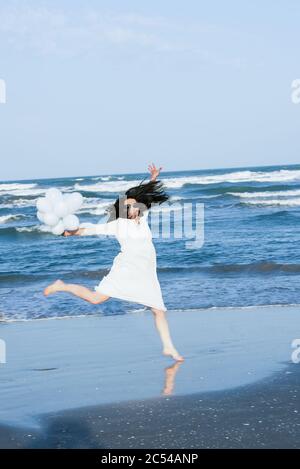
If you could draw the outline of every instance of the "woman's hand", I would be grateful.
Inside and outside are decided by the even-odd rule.
[[[161,170],[162,170],[162,167],[156,168],[156,167],[153,162],[151,166],[151,163],[148,167],[148,169],[151,174],[151,181],[155,181],[159,175]]]
[[[71,230],[66,230],[61,234],[65,237],[74,236],[81,236],[83,234],[84,230],[84,228],[78,228],[78,229],[70,231]]]

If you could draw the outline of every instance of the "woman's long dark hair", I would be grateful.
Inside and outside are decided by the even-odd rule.
[[[165,188],[163,182],[155,180],[144,183],[144,179],[140,184],[129,189],[125,192],[125,196],[120,197],[106,210],[109,214],[108,222],[118,218],[127,218],[128,214],[128,210],[124,209],[123,203],[127,198],[131,198],[135,199],[140,206],[140,215],[143,216],[143,212],[151,207],[152,204],[161,204],[169,199],[169,195],[165,192]],[[120,211],[120,202],[122,204],[122,208]]]

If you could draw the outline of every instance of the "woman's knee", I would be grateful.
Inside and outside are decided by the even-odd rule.
[[[163,316],[165,312],[166,311],[155,308],[151,308],[153,313],[155,314],[153,315],[159,316]]]
[[[95,304],[99,304],[109,299],[109,296],[104,295],[97,292],[93,292],[91,296],[90,303]]]

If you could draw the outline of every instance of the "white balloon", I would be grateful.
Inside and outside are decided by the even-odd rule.
[[[52,205],[55,205],[57,203],[62,200],[62,194],[60,190],[56,188],[51,188],[47,190],[45,195],[46,199],[52,203]]]
[[[77,216],[75,215],[69,214],[71,215],[67,215],[63,220],[63,223],[65,227],[66,230],[71,230],[69,231],[76,230],[79,226],[79,220]]]
[[[65,227],[63,222],[62,221],[61,219],[52,229],[52,233],[55,235],[60,235],[65,231]]]
[[[45,213],[38,211],[37,214],[37,218],[38,218],[40,222],[44,223],[44,217]]]
[[[47,190],[44,198],[39,198],[36,203],[37,209],[37,218],[51,230],[53,234],[60,235],[66,230],[76,230],[79,226],[79,220],[77,216],[73,215],[74,212],[80,208],[83,202],[83,198],[81,194],[77,192],[63,195],[59,189],[55,188],[51,188]]]
[[[63,201],[59,201],[54,207],[54,212],[57,217],[62,218],[66,216],[69,212],[69,208],[66,202],[62,200]]]
[[[82,197],[81,193],[77,192],[73,194],[73,199],[75,199],[77,206],[78,206],[76,210],[77,210],[82,206],[83,202],[83,195]]]
[[[72,211],[73,212],[77,211],[81,206],[83,202],[83,198],[81,194],[77,192],[70,194],[68,200],[68,204]]]
[[[59,221],[59,217],[53,213],[45,213],[43,217],[44,218],[44,222],[46,225],[53,226],[57,225]]]
[[[39,198],[36,205],[39,212],[44,212],[42,213],[51,212],[52,210],[52,206],[50,202],[45,198]]]
[[[68,214],[73,214],[74,212],[74,206],[71,195],[73,194],[66,194],[64,198],[64,202],[66,205],[68,210]]]

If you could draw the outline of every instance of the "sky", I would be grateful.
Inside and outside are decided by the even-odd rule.
[[[296,0],[209,0],[153,0],[149,1],[113,0],[70,0],[20,1],[0,0],[0,77],[6,84],[6,102],[0,105],[0,180],[6,180],[142,172],[147,170],[148,163],[155,162],[166,171],[299,163],[300,137],[300,106],[293,103],[291,97],[291,82],[300,77],[300,2]]]

